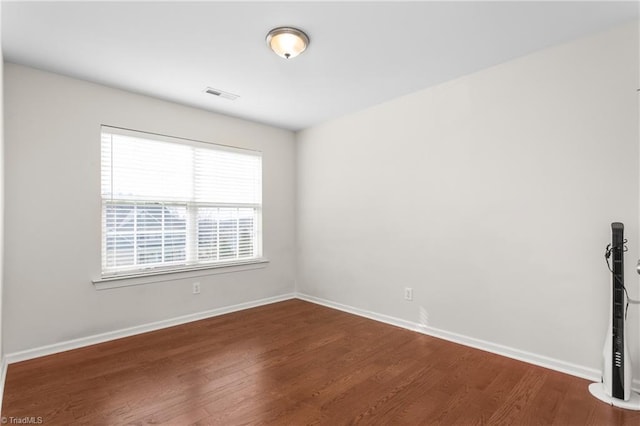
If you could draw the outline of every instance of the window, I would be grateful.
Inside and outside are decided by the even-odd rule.
[[[259,152],[103,126],[101,141],[102,248],[102,277],[141,274],[156,271],[170,271],[245,262],[261,258],[261,156]]]

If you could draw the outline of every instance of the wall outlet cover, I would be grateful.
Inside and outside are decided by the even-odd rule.
[[[414,300],[413,299],[413,289],[408,287],[404,288],[404,299],[408,301]]]

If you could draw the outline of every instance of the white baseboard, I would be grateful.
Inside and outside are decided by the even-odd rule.
[[[370,319],[478,349],[543,367],[596,382],[600,380],[600,374],[599,370],[582,366],[525,351],[423,325],[413,322],[335,302],[301,293],[291,293],[282,295],[229,306],[155,322],[99,334],[8,354],[0,359],[0,411],[2,404],[2,397],[8,364],[27,360],[66,351],[161,329],[269,304],[296,298]],[[640,379],[635,379],[632,386],[637,393],[640,389]]]
[[[423,325],[409,321],[335,302],[301,293],[297,293],[295,298],[371,319],[377,321],[414,331],[438,338],[514,359],[596,382],[600,381],[600,371],[592,368],[586,367],[498,344]],[[640,388],[640,380],[635,379],[632,385],[633,390],[637,392]]]
[[[121,338],[174,326],[221,315],[291,299],[295,298],[295,293],[290,293],[282,295],[214,309],[155,322],[127,328],[62,342],[8,354],[3,361],[3,365],[14,363],[44,356],[105,342]],[[2,378],[4,379],[4,370]]]
[[[5,356],[0,355],[0,414],[2,411],[2,405],[5,386],[6,377],[8,364]]]

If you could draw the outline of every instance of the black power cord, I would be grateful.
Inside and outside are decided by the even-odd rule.
[[[630,303],[635,304],[640,304],[640,300],[635,300],[630,298],[627,290],[625,286],[621,281],[620,278],[614,275],[615,279],[616,279],[617,283],[621,285],[624,291],[626,296],[625,315],[625,319],[626,321],[629,305]],[[613,249],[612,244],[607,244],[605,251],[605,261],[609,270],[613,275],[613,270],[610,264],[609,259],[611,257],[611,253]],[[624,239],[622,248],[623,252],[627,252],[628,248],[625,244],[629,241],[626,239]]]

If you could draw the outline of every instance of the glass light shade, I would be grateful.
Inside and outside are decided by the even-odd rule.
[[[309,43],[309,38],[305,33],[297,29],[288,27],[282,27],[271,30],[269,33],[266,40],[269,47],[278,55],[286,59],[292,58],[297,56],[305,50]]]

